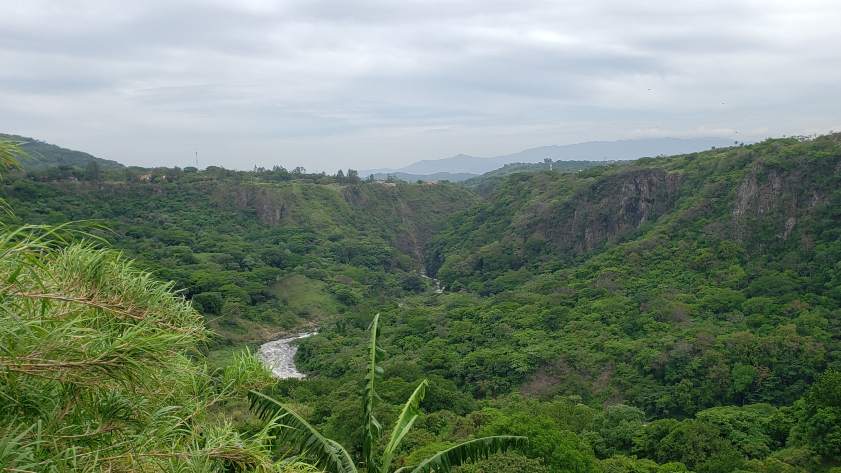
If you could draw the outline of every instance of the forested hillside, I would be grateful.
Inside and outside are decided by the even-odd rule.
[[[332,176],[281,169],[234,172],[219,168],[138,170],[80,177],[24,172],[5,176],[2,192],[14,213],[9,224],[88,220],[80,228],[107,239],[159,279],[172,280],[217,334],[212,349],[239,347],[291,329],[317,325],[320,333],[301,342],[297,365],[309,374],[306,380],[283,380],[262,391],[283,403],[278,412],[296,412],[299,429],[314,429],[347,449],[348,463],[361,462],[371,472],[371,448],[387,451],[394,468],[418,464],[435,453],[475,437],[526,436],[529,444],[454,470],[463,473],[623,472],[774,473],[838,472],[841,458],[841,134],[810,139],[774,139],[753,145],[572,170],[533,169],[485,179],[481,186],[361,182],[353,171]],[[408,424],[397,444],[371,430],[375,378],[379,424],[399,426],[409,413],[426,412]],[[257,423],[232,399],[221,410],[234,415],[236,433],[253,432]],[[440,293],[421,275],[424,271],[442,281]],[[254,459],[264,461],[265,451],[257,447]],[[49,252],[45,264],[63,257]],[[3,275],[14,280],[13,263]],[[379,311],[379,330],[370,324]]]
[[[51,169],[53,173],[58,173],[60,167],[65,172],[75,169],[81,172],[92,172],[107,169],[121,169],[122,165],[115,161],[99,158],[87,153],[64,148],[28,137],[0,133],[0,140],[17,144],[24,153],[18,159],[19,165],[28,171],[35,172],[44,172]]]
[[[608,471],[655,471],[618,455],[680,462],[693,471],[815,471],[839,461],[841,424],[835,395],[818,402],[814,384],[820,379],[838,389],[836,372],[841,368],[841,274],[837,263],[841,257],[841,138],[837,135],[810,140],[772,140],[753,145],[596,168],[573,174],[544,172],[511,175],[495,184],[489,197],[452,220],[428,245],[427,268],[445,284],[446,293],[409,298],[385,311],[383,337],[397,385],[416,376],[440,376],[462,395],[446,394],[435,408],[447,410],[444,432],[456,432],[464,422],[482,425],[483,434],[502,424],[520,434],[558,435],[573,447],[547,447],[541,453],[551,471],[598,471],[597,461],[633,464]],[[336,377],[353,370],[358,352],[346,341],[357,334],[343,326],[302,343],[301,361],[311,372]],[[340,425],[333,410],[323,418]],[[537,419],[528,415],[534,410],[545,413]]]
[[[358,182],[339,182],[324,177],[322,184],[313,181],[321,175],[305,176],[240,173],[215,168],[205,172],[158,171],[130,179],[94,180],[81,181],[74,179],[34,180],[21,175],[11,180],[3,192],[14,208],[16,222],[56,224],[82,220],[108,229],[97,233],[163,280],[172,280],[207,318],[209,323],[221,336],[217,341],[227,344],[253,340],[264,340],[281,331],[316,323],[358,306],[368,307],[394,297],[422,290],[427,283],[417,274],[423,265],[422,248],[452,212],[466,208],[474,199],[472,193],[455,185]]]

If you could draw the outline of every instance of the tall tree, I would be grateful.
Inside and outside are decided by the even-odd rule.
[[[85,180],[96,182],[101,182],[101,170],[99,164],[95,161],[91,161],[86,165],[85,172]]]

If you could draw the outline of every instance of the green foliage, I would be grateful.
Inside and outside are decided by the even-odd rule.
[[[603,473],[685,473],[690,471],[681,463],[670,463],[659,465],[655,462],[650,460],[634,458],[620,455],[609,458],[600,462]]]
[[[395,453],[420,414],[419,407],[425,393],[427,381],[423,380],[409,397],[395,423],[388,442],[380,456],[376,455],[377,445],[382,429],[374,414],[375,405],[377,401],[376,380],[382,375],[382,369],[379,365],[378,356],[382,350],[378,347],[379,324],[379,314],[376,314],[369,327],[370,339],[368,351],[368,367],[363,395],[363,462],[365,471],[384,473],[396,472],[415,473],[449,472],[454,467],[489,457],[494,454],[514,448],[523,448],[527,443],[525,437],[504,435],[484,437],[467,441],[437,452],[413,466],[405,466],[392,471],[391,466]],[[339,443],[324,436],[290,408],[277,400],[259,392],[253,390],[250,395],[252,409],[278,431],[278,438],[283,442],[290,443],[299,453],[330,473],[352,473],[357,471],[349,454]]]
[[[501,454],[460,467],[454,471],[461,473],[487,473],[510,472],[550,473],[550,469],[539,459],[532,459],[517,453],[509,452]]]
[[[598,467],[590,445],[575,433],[560,427],[547,417],[531,416],[527,413],[520,413],[513,416],[502,417],[487,426],[483,431],[487,434],[497,432],[508,432],[529,438],[529,443],[526,451],[528,455],[542,458],[544,462],[552,468],[562,471],[597,472]]]
[[[20,149],[19,145],[12,141],[0,140],[0,178],[8,170],[17,168],[19,167],[18,158],[22,156],[24,152]]]
[[[437,453],[423,461],[416,466],[399,468],[395,473],[417,473],[448,472],[454,467],[463,464],[486,458],[496,453],[512,448],[521,448],[527,444],[525,437],[500,436],[492,436],[467,441]]]
[[[100,168],[119,169],[123,166],[114,161],[97,158],[89,154],[60,147],[26,137],[14,135],[0,134],[0,141],[16,143],[25,155],[19,156],[21,166],[27,171],[43,171],[51,168],[55,169],[62,165],[69,170],[77,170],[81,176],[89,163],[96,163]]]
[[[814,450],[819,454],[836,462],[841,462],[841,371],[832,370],[823,374],[811,388],[805,399],[805,413],[806,418],[803,424],[803,432]]]
[[[252,408],[258,416],[268,421],[268,426],[276,426],[278,440],[283,445],[290,446],[305,454],[313,463],[316,467],[321,468],[331,473],[355,473],[357,470],[349,454],[341,445],[323,436],[305,420],[288,407],[261,393],[253,391],[249,394]]]
[[[118,176],[107,169],[85,175],[70,167],[8,176],[2,192],[21,219],[55,223],[76,218],[100,218],[116,230],[110,237],[143,267],[172,282],[230,346],[256,341],[278,331],[320,324],[319,334],[300,343],[298,366],[315,376],[279,382],[264,416],[286,416],[302,436],[278,442],[276,451],[305,453],[312,441],[314,457],[340,453],[330,438],[348,447],[345,454],[369,470],[404,468],[434,457],[441,468],[466,454],[479,462],[458,471],[808,472],[827,471],[839,464],[838,370],[841,366],[841,281],[838,262],[841,258],[841,140],[835,135],[810,139],[771,140],[754,145],[595,167],[576,173],[535,171],[488,178],[470,190],[449,184],[360,183],[346,175],[329,176],[279,168],[246,173],[226,170],[127,169]],[[211,386],[240,385],[234,392],[265,382],[254,359],[244,355],[216,376]],[[473,437],[524,434],[532,440],[519,454],[487,455],[493,441],[463,444]],[[391,322],[372,333],[365,330],[376,311]],[[420,268],[442,281],[443,293],[432,292]],[[8,429],[0,442],[13,442],[25,429]],[[267,435],[281,435],[283,422],[278,420]],[[357,374],[368,367],[364,390]],[[396,426],[384,437],[379,424]],[[16,460],[25,465],[32,456],[25,452]]]
[[[303,327],[347,313],[366,313],[372,302],[420,290],[409,282],[420,267],[420,248],[450,213],[468,206],[474,198],[469,191],[450,184],[422,185],[399,184],[392,188],[376,183],[338,185],[306,182],[302,176],[277,179],[273,170],[244,173],[214,169],[185,173],[177,169],[131,170],[132,175],[115,174],[99,161],[85,161],[98,164],[98,172],[92,165],[78,175],[45,175],[32,171],[11,175],[2,190],[20,222],[56,224],[70,220],[93,219],[114,230],[101,234],[162,279],[169,280],[205,315],[211,328],[220,335],[218,345],[260,341],[269,333]]]
[[[196,308],[203,313],[212,314],[218,314],[221,312],[224,302],[225,302],[220,292],[203,292],[193,296],[192,301]]]
[[[205,369],[195,348],[208,334],[200,315],[171,289],[171,284],[159,282],[115,252],[96,248],[89,243],[66,244],[54,228],[32,227],[6,228],[0,235],[0,277],[4,281],[0,298],[0,398],[0,468],[16,471],[278,471],[266,445],[270,439],[267,429],[246,432],[236,429],[228,418],[212,408],[224,405],[248,387],[265,387],[270,380],[267,373],[250,355],[244,354],[219,377]],[[292,464],[287,471],[307,471]]]
[[[774,140],[756,145],[599,168],[573,175],[541,173],[511,175],[482,190],[485,199],[452,219],[427,245],[427,270],[441,279],[447,291],[439,296],[408,296],[381,309],[394,323],[381,333],[380,343],[391,355],[382,367],[407,367],[406,382],[434,374],[453,381],[456,388],[483,403],[517,390],[544,400],[575,393],[589,406],[626,404],[597,410],[587,426],[572,428],[551,420],[532,420],[534,408],[503,414],[515,425],[543,422],[530,433],[532,447],[541,444],[539,435],[554,432],[553,446],[566,439],[564,453],[548,447],[529,453],[549,467],[567,460],[584,468],[612,458],[640,458],[630,469],[681,462],[695,471],[726,471],[738,468],[810,469],[798,459],[774,456],[791,448],[832,463],[834,417],[817,415],[809,428],[806,401],[798,401],[824,370],[839,365],[838,281],[840,184],[841,147],[836,136],[807,140]],[[345,331],[339,336],[329,328],[301,345],[301,364],[311,370],[341,377],[362,354],[352,346],[362,340],[359,331]],[[493,434],[486,427],[460,428],[463,420],[449,420],[446,426],[415,435],[444,444],[461,433]],[[817,195],[808,206],[797,195]],[[797,223],[786,231],[793,215]]]

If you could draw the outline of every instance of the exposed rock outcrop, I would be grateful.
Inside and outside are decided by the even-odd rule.
[[[242,210],[250,209],[254,211],[260,222],[267,225],[280,225],[289,215],[289,204],[280,193],[276,192],[271,189],[243,185],[227,187],[216,191],[216,200],[223,204],[228,204]]]
[[[530,233],[542,237],[558,251],[579,254],[593,250],[607,242],[615,241],[635,231],[645,223],[652,222],[674,208],[681,180],[679,174],[657,169],[638,169],[612,176],[581,192],[559,205],[542,209]]]
[[[755,163],[737,188],[732,214],[734,234],[740,240],[753,240],[758,221],[762,221],[765,227],[772,230],[775,238],[785,241],[789,239],[796,229],[799,222],[814,209],[826,201],[825,189],[806,187],[803,183],[808,180],[804,174],[805,169],[782,170],[767,166],[762,163]]]

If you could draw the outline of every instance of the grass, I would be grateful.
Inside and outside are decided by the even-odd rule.
[[[340,305],[328,291],[324,282],[312,279],[302,275],[297,274],[281,279],[271,289],[275,296],[284,303],[290,312],[297,316],[308,320],[315,321],[334,315],[339,312]]]

